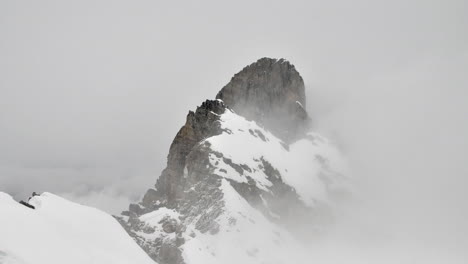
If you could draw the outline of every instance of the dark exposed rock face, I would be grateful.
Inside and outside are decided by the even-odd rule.
[[[183,194],[183,190],[187,180],[183,177],[183,171],[185,167],[187,157],[195,145],[203,139],[221,133],[221,131],[217,122],[220,114],[224,113],[225,109],[224,103],[218,100],[207,100],[198,107],[195,112],[190,111],[187,117],[186,124],[179,130],[170,147],[168,158],[167,167],[163,171],[156,184],[157,190],[155,194],[153,191],[148,191],[143,200],[143,206],[150,208],[155,199],[150,196],[165,197],[164,205],[170,208],[176,207]]]
[[[270,130],[274,132],[285,140],[290,140],[295,138],[307,124],[308,116],[305,110],[306,102],[304,83],[302,78],[293,65],[283,59],[278,60],[269,58],[263,58],[246,67],[234,76],[228,84],[221,89],[215,98],[223,100],[225,104],[231,108],[237,113],[249,119],[252,119],[264,125]]]
[[[237,74],[232,79],[216,96],[217,100],[207,100],[193,112],[188,113],[185,125],[179,130],[171,145],[167,159],[167,166],[158,179],[154,189],[149,189],[140,203],[130,205],[128,211],[122,213],[126,218],[118,218],[126,230],[151,257],[162,264],[179,264],[184,263],[180,246],[185,243],[184,237],[190,224],[202,233],[216,234],[220,227],[216,220],[224,211],[223,193],[220,187],[223,177],[215,173],[216,164],[210,163],[210,155],[215,155],[239,174],[252,169],[243,164],[235,164],[221,153],[212,150],[209,143],[205,139],[225,132],[220,125],[220,116],[228,109],[233,109],[236,113],[261,124],[287,142],[299,136],[301,132],[308,124],[308,116],[304,108],[306,103],[303,80],[293,65],[284,60],[263,58],[247,67]],[[284,220],[283,224],[294,224],[293,216],[300,212],[309,217],[313,214],[300,200],[294,189],[284,183],[280,172],[266,160],[258,160],[263,171],[272,185],[268,191],[258,187],[253,179],[243,183],[228,179],[233,188],[252,206],[274,221],[271,217],[272,213]],[[149,226],[139,217],[162,208],[176,211],[178,216],[165,216],[158,220],[159,227]],[[249,130],[250,134],[264,142],[268,140],[260,130]],[[283,148],[288,149],[286,142]],[[249,146],[245,146],[247,152]],[[270,204],[269,208],[264,204]]]
[[[128,221],[119,220],[127,231],[152,258],[162,264],[179,264],[183,262],[179,246],[184,243],[181,235],[185,230],[179,219],[167,218],[160,221],[163,233],[156,239],[149,241],[136,234],[140,232],[151,234],[157,231],[148,227],[137,218],[144,214],[157,210],[162,207],[177,210],[185,218],[185,222],[190,222],[199,216],[196,225],[201,232],[214,232],[218,228],[214,220],[222,211],[222,195],[218,187],[220,183],[220,178],[212,175],[207,167],[209,149],[205,146],[198,143],[206,138],[222,133],[219,124],[219,115],[225,112],[226,107],[221,100],[207,100],[193,112],[191,110],[187,116],[185,125],[179,130],[170,147],[167,165],[158,179],[154,189],[149,189],[139,204],[131,204],[128,210],[121,214],[129,217]],[[175,232],[175,238],[169,235]],[[206,213],[210,208],[213,213]]]

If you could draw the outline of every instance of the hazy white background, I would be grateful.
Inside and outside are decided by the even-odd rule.
[[[33,191],[50,191],[116,213],[154,184],[165,163],[169,145],[185,119],[187,112],[214,95],[242,67],[264,56],[290,59],[304,77],[308,91],[308,107],[317,130],[336,141],[351,160],[360,193],[363,212],[343,219],[348,223],[339,234],[348,234],[352,244],[358,239],[372,236],[351,234],[361,226],[370,233],[384,230],[399,241],[413,241],[432,260],[430,247],[423,244],[428,241],[449,256],[462,258],[468,235],[468,164],[468,3],[461,0],[397,1],[197,1],[190,2],[160,1],[14,1],[0,0],[0,190],[23,199]]]

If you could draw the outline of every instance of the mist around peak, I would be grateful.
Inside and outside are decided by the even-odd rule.
[[[356,191],[355,196],[338,217],[333,230],[317,244],[311,247],[311,256],[315,255],[321,263],[464,263],[468,258],[466,250],[468,243],[468,208],[465,187],[468,182],[466,164],[468,140],[466,136],[468,131],[467,120],[468,109],[464,103],[463,88],[468,84],[464,73],[468,68],[468,56],[452,56],[432,56],[426,60],[416,61],[406,67],[367,79],[355,84],[339,82],[325,90],[312,85],[308,87],[309,111],[314,121],[314,129],[334,140],[350,162]]]

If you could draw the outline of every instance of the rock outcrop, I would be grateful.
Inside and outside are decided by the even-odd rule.
[[[304,83],[302,78],[293,65],[289,61],[282,59],[278,60],[269,58],[263,58],[246,67],[241,71],[233,76],[230,82],[217,94],[216,98],[222,100],[237,113],[245,117],[256,121],[286,140],[292,140],[298,137],[298,133],[303,132],[308,123],[308,116],[305,109],[306,105],[306,101]]]

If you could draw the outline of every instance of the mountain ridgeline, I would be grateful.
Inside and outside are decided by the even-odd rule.
[[[283,59],[262,58],[234,75],[230,82],[219,91],[215,100],[206,100],[194,112],[190,111],[184,124],[175,137],[170,147],[166,166],[153,188],[149,189],[139,203],[133,204],[117,218],[132,237],[156,262],[164,264],[203,263],[287,263],[292,259],[279,253],[289,247],[297,249],[300,241],[318,232],[331,221],[333,204],[349,192],[350,188],[343,159],[338,151],[327,139],[309,131],[310,120],[305,109],[306,99],[303,79],[291,63]]]

